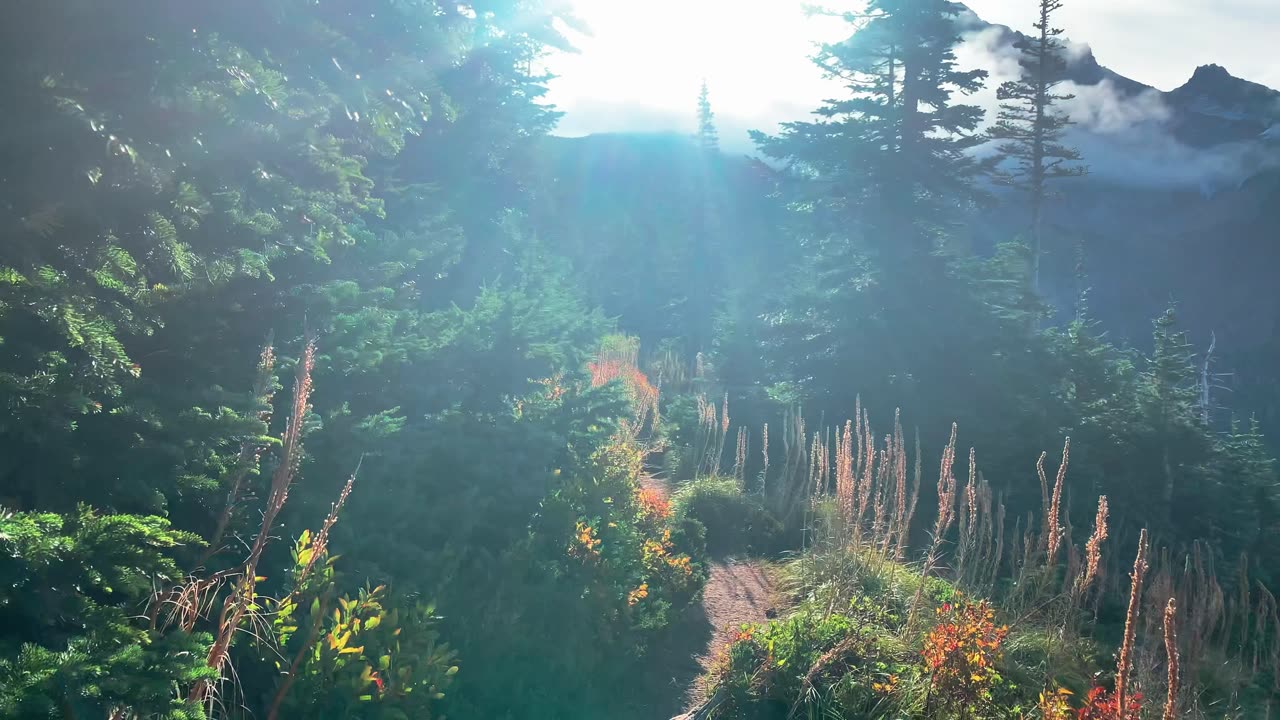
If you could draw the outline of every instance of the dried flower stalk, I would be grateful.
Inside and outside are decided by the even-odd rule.
[[[1129,679],[1133,665],[1133,654],[1144,579],[1149,568],[1148,561],[1148,534],[1145,528],[1140,533],[1138,549],[1131,577],[1131,586],[1123,640],[1118,660],[1115,684],[1117,706],[1122,709],[1128,707],[1128,692]]]

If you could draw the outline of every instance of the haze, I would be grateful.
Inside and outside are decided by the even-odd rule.
[[[748,12],[736,0],[657,0],[643,4],[618,3],[611,0],[575,0],[576,14],[591,27],[592,35],[572,34],[580,53],[549,56],[546,67],[559,76],[551,85],[550,98],[566,115],[556,134],[575,136],[598,132],[641,131],[691,131],[697,89],[704,76],[709,83],[726,147],[735,150],[749,148],[744,132],[751,128],[772,129],[778,122],[802,117],[826,96],[828,86],[808,60],[816,42],[836,40],[849,31],[845,23],[828,17],[806,17],[801,0],[778,0],[753,6]],[[1090,44],[1101,63],[1132,78],[1167,91],[1185,82],[1198,64],[1221,63],[1235,75],[1276,87],[1280,85],[1280,72],[1266,43],[1280,31],[1280,22],[1270,0],[1230,0],[1211,4],[1196,0],[1175,0],[1159,3],[1142,0],[1074,0],[1061,11],[1059,23],[1073,40]],[[968,5],[984,19],[1022,29],[1032,22],[1033,3],[1004,0],[974,0]],[[857,8],[858,3],[827,4],[837,10]]]

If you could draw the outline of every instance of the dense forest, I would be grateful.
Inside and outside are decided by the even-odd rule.
[[[1223,195],[1126,194],[1091,176],[1090,150],[1065,108],[1085,72],[1111,84],[1110,72],[1071,53],[1054,17],[1065,0],[1039,0],[1036,25],[1009,33],[1019,73],[1001,80],[958,59],[973,13],[951,0],[874,0],[848,17],[848,40],[820,47],[812,68],[844,88],[804,117],[752,134],[753,156],[721,151],[713,82],[689,100],[689,135],[560,137],[536,60],[567,45],[568,11],[542,0],[226,0],[215,2],[16,0],[0,5],[0,711],[0,718],[548,718],[884,718],[1097,720],[1270,717],[1280,692],[1280,484],[1272,454],[1280,444],[1277,339],[1266,332],[1214,354],[1208,330],[1244,326],[1236,311],[1276,301],[1228,292],[1231,282],[1269,287],[1277,182],[1267,166]],[[1121,205],[1131,214],[1122,230],[1228,214],[1254,276],[1234,278],[1190,240],[1159,251],[1090,241]],[[769,591],[759,617],[704,615],[743,567]],[[1278,94],[1208,69],[1192,83],[1242,94],[1231,102],[1280,115]],[[1136,265],[1154,287],[1187,286],[1189,294],[1136,321]],[[969,101],[984,87],[999,98],[994,114]]]

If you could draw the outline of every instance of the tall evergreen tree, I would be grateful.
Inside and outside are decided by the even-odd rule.
[[[843,82],[849,97],[829,101],[816,112],[819,121],[786,123],[780,136],[770,137],[758,132],[752,134],[765,155],[790,163],[795,170],[818,180],[824,191],[817,200],[843,217],[841,223],[859,222],[881,249],[918,254],[934,249],[944,227],[954,222],[951,209],[980,195],[971,181],[983,168],[967,151],[984,141],[977,131],[984,111],[978,106],[953,103],[955,94],[969,94],[981,88],[987,71],[958,69],[955,48],[960,39],[955,20],[963,6],[949,0],[871,0],[866,16],[849,16],[859,27],[848,41],[825,45],[814,60],[828,76]]]
[[[720,166],[718,133],[710,100],[708,85],[704,78],[698,100],[698,142],[703,154],[701,172],[697,175],[698,219],[690,238],[693,249],[693,272],[689,278],[688,295],[695,318],[690,325],[691,336],[688,351],[690,360],[710,346],[711,321],[714,315],[712,277],[712,248],[721,232],[722,224],[718,209],[721,191],[717,184],[718,173],[711,172],[713,168]]]
[[[985,168],[967,152],[982,141],[977,131],[983,112],[980,107],[954,102],[957,95],[979,90],[987,72],[959,70],[954,48],[960,41],[955,20],[962,6],[945,0],[874,0],[865,15],[847,17],[857,30],[847,41],[825,45],[814,60],[826,75],[843,83],[846,96],[828,101],[816,111],[817,120],[787,123],[778,136],[752,135],[765,154],[788,164],[779,182],[794,211],[788,228],[800,259],[794,273],[781,280],[784,296],[774,303],[755,333],[780,390],[794,391],[815,412],[845,413],[860,391],[866,400],[956,418],[976,401],[970,395],[978,383],[953,383],[939,363],[941,346],[952,356],[984,357],[991,372],[1020,356],[999,350],[1007,342],[1025,345],[1025,339],[1002,336],[1004,324],[935,250],[944,243],[962,208],[983,196],[974,181]]]
[[[712,109],[707,82],[703,80],[698,100],[698,131],[697,138],[702,149],[711,153],[719,150],[718,132],[714,120],[715,115]]]
[[[1076,163],[1082,158],[1078,150],[1063,143],[1063,134],[1072,123],[1069,116],[1055,107],[1058,103],[1071,100],[1074,95],[1054,93],[1054,89],[1066,80],[1067,64],[1064,58],[1063,30],[1052,26],[1052,14],[1063,7],[1063,0],[1039,0],[1039,18],[1033,25],[1037,34],[1020,38],[1014,45],[1020,52],[1020,78],[1002,83],[996,92],[1001,104],[996,123],[989,132],[991,138],[1002,142],[998,147],[1002,157],[1016,163],[1007,178],[1013,186],[1026,192],[1029,202],[1033,288],[1039,292],[1041,258],[1043,251],[1043,215],[1050,180],[1084,175],[1087,168]]]

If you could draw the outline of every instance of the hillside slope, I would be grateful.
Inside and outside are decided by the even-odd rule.
[[[1280,399],[1269,369],[1280,364],[1280,300],[1274,299],[1272,270],[1280,259],[1280,136],[1280,92],[1236,77],[1220,66],[1201,66],[1184,85],[1165,94],[1102,66],[1088,49],[1073,57],[1071,75],[1082,106],[1071,110],[1082,122],[1072,131],[1092,174],[1060,183],[1047,212],[1043,284],[1046,298],[1064,319],[1071,316],[1081,290],[1088,288],[1090,312],[1117,341],[1145,347],[1153,318],[1174,302],[1195,346],[1203,352],[1216,337],[1215,367],[1234,388],[1255,390],[1235,408],[1259,413],[1271,430],[1280,422]],[[770,196],[775,188],[771,169],[752,157],[704,154],[691,139],[677,135],[617,134],[547,140],[540,152],[541,171],[551,200],[537,214],[537,227],[558,243],[589,283],[593,296],[630,331],[651,340],[684,335],[697,347],[711,334],[709,317],[726,308],[725,289],[751,287],[726,303],[764,302],[795,253],[784,227],[784,214]],[[1024,232],[1027,218],[1017,196],[996,193],[998,202],[966,219],[972,249],[981,255]],[[981,35],[988,48],[1008,48],[1019,35],[969,16],[968,37]],[[644,310],[662,306],[661,316]]]

